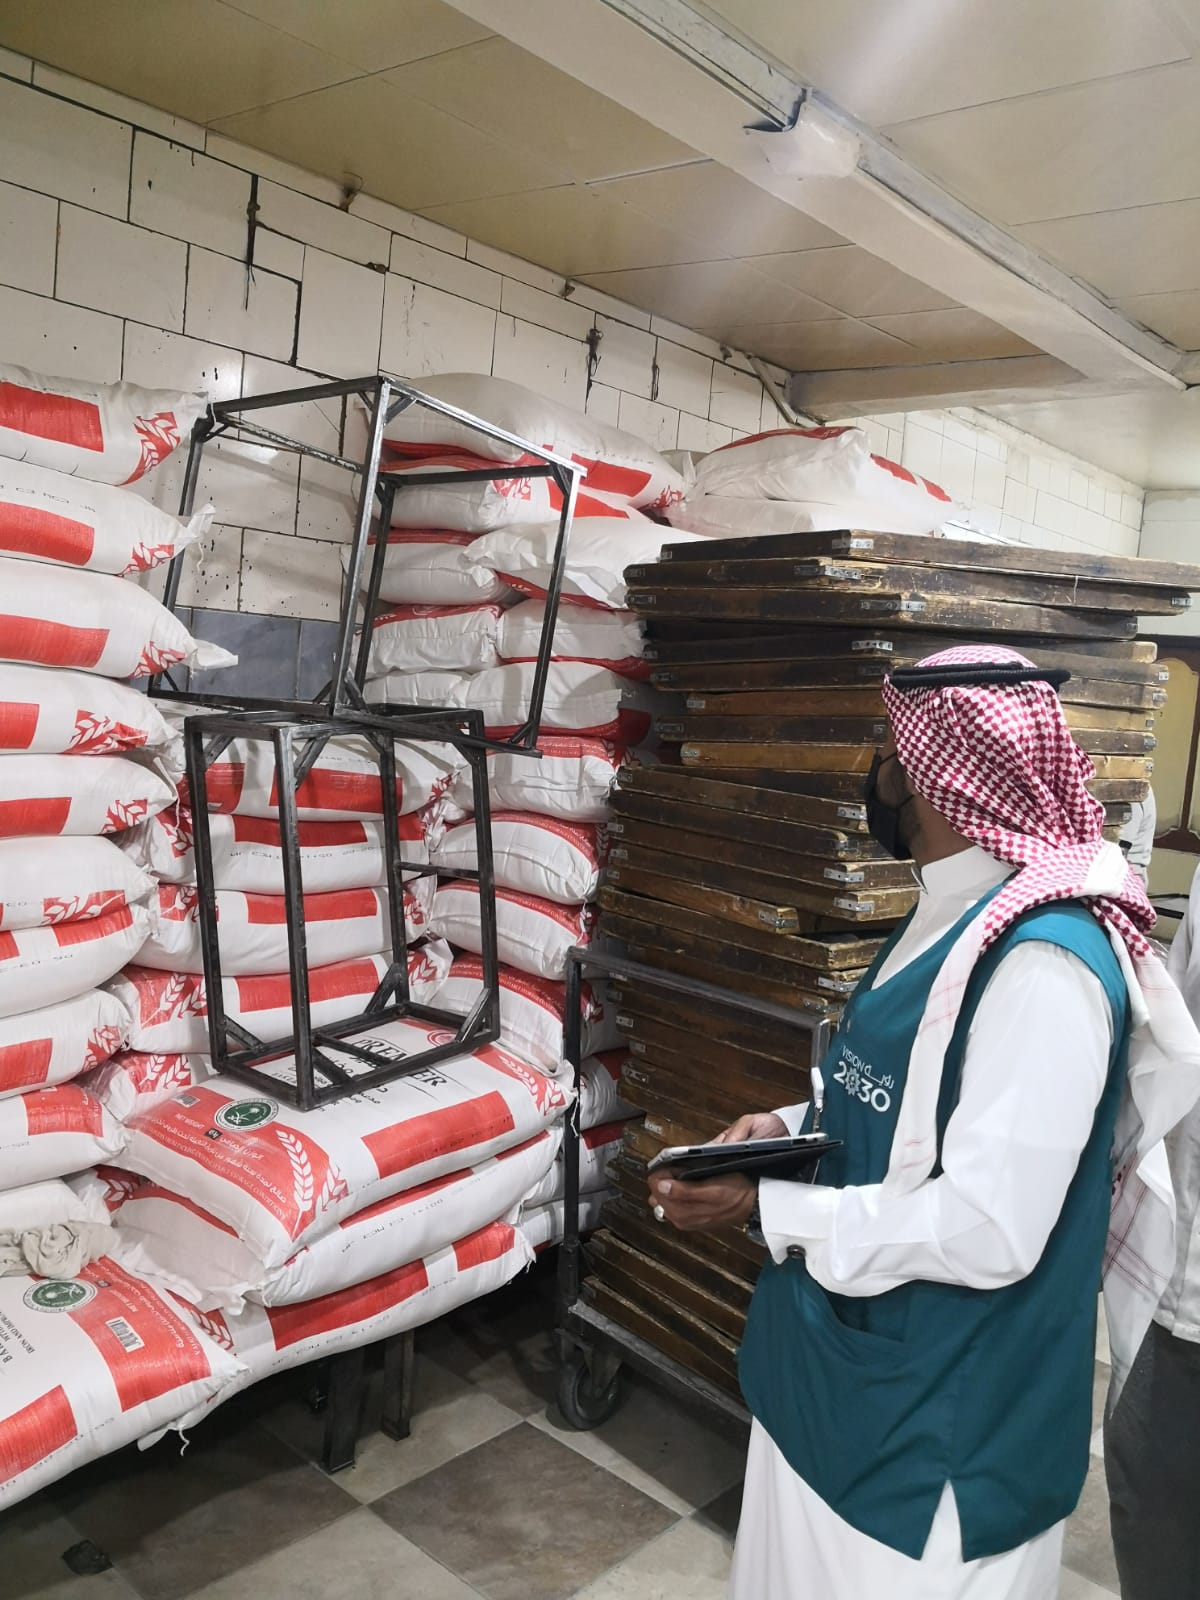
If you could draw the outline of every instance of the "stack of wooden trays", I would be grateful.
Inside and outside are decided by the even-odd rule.
[[[666,546],[660,562],[628,569],[629,607],[646,620],[654,684],[679,695],[679,707],[658,719],[659,736],[678,762],[627,773],[613,799],[613,846],[602,900],[602,930],[638,961],[835,1021],[889,929],[917,899],[912,868],[887,856],[868,835],[861,791],[874,753],[887,734],[880,686],[887,671],[958,643],[1000,643],[1073,675],[1060,692],[1073,733],[1097,767],[1093,791],[1106,806],[1112,834],[1149,790],[1155,722],[1166,695],[1153,644],[1136,639],[1139,616],[1176,615],[1200,586],[1200,567],[960,541],[851,531]],[[685,1237],[655,1223],[646,1210],[645,1165],[661,1147],[706,1140],[742,1113],[805,1100],[809,1094],[807,1040],[793,1028],[707,1001],[686,1005],[647,986],[621,984],[613,992],[631,1051],[623,1092],[646,1116],[629,1127],[614,1177],[619,1191],[591,1245],[587,1295],[602,1310],[712,1381],[736,1389],[735,1354],[761,1252],[742,1233]]]

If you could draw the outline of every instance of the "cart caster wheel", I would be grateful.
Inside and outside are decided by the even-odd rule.
[[[598,1390],[583,1354],[577,1351],[564,1363],[560,1375],[557,1394],[558,1408],[569,1426],[577,1431],[588,1431],[602,1424],[615,1413],[621,1398],[619,1371],[615,1372],[605,1388]]]

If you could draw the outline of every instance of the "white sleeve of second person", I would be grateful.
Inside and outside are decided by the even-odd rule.
[[[838,1189],[765,1179],[758,1185],[762,1232],[774,1258],[782,1262],[790,1246],[803,1247],[811,1276],[827,1290],[851,1296],[879,1295],[908,1281],[925,1280],[987,1289],[1019,1281],[1035,1268],[1056,1222],[1088,1138],[1107,1078],[1112,1039],[1111,1012],[1099,980],[1074,953],[1038,940],[1020,944],[1001,962],[980,999],[968,1038],[957,1105],[949,1120],[943,1141],[941,1174],[904,1195],[884,1195],[879,1184]]]

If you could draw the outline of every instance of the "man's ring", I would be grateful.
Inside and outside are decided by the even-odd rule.
[[[665,1222],[666,1214],[662,1204],[656,1204],[653,1208],[653,1215],[656,1221],[661,1222]]]

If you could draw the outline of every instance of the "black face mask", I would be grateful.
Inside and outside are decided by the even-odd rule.
[[[874,757],[864,785],[864,800],[869,834],[895,859],[905,861],[911,859],[911,851],[902,836],[901,814],[913,798],[911,794],[897,807],[883,801],[878,792],[878,775],[885,761],[898,759],[894,753],[882,759],[877,752]]]

